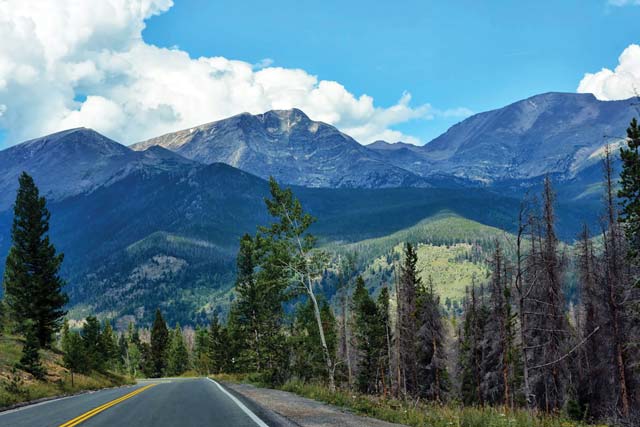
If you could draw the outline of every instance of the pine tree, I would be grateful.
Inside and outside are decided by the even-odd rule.
[[[418,391],[418,378],[416,352],[417,321],[416,316],[416,301],[419,289],[422,285],[417,266],[418,261],[416,248],[410,243],[406,243],[404,253],[404,262],[401,266],[398,287],[398,331],[397,335],[399,351],[400,379],[401,384],[399,386],[405,395],[416,395]]]
[[[439,297],[435,295],[431,278],[426,289],[418,289],[417,300],[417,325],[418,329],[416,334],[417,346],[417,360],[418,392],[420,396],[432,401],[443,402],[449,389],[449,381],[446,367],[445,340]]]
[[[354,312],[355,322],[354,322],[358,356],[357,381],[358,390],[363,393],[372,393],[378,391],[378,381],[383,370],[381,364],[382,357],[386,348],[384,324],[377,306],[366,289],[364,281],[361,276],[358,276],[353,297]]]
[[[627,130],[627,146],[620,149],[620,154],[622,162],[622,170],[620,176],[620,188],[618,192],[618,196],[621,200],[623,209],[619,220],[624,224],[624,229],[628,243],[628,254],[637,266],[640,258],[640,154],[639,150],[640,146],[640,128],[636,119],[633,117]]]
[[[464,301],[464,317],[458,354],[459,358],[458,363],[459,367],[461,388],[460,392],[463,403],[470,405],[474,404],[483,405],[484,401],[482,390],[483,378],[483,369],[486,365],[484,361],[485,355],[484,348],[486,325],[488,310],[482,301],[482,293],[478,298],[475,282],[473,280],[471,288],[467,290],[467,294]]]
[[[86,349],[82,338],[78,332],[74,331],[67,331],[67,335],[63,341],[63,347],[64,355],[63,359],[65,367],[70,370],[71,376],[71,385],[74,386],[74,373],[84,373],[88,372],[90,364],[87,355]]]
[[[103,323],[102,330],[100,336],[100,347],[106,368],[113,369],[118,360],[119,350],[117,338],[109,321],[105,319]]]
[[[46,207],[45,198],[40,196],[38,189],[30,176],[23,172],[19,179],[19,187],[14,208],[14,217],[11,231],[12,245],[7,258],[4,276],[5,298],[12,319],[20,332],[26,333],[25,325],[31,320],[39,347],[51,346],[54,332],[59,331],[63,317],[66,313],[63,308],[69,298],[61,291],[64,284],[58,273],[64,256],[57,253],[48,236],[50,214]]]
[[[212,373],[212,361],[210,357],[211,342],[209,338],[209,333],[206,328],[198,327],[196,330],[195,339],[195,343],[193,355],[194,365],[195,370],[200,374],[208,375]]]
[[[281,255],[273,251],[268,239],[264,239],[259,236],[254,240],[246,234],[241,240],[237,261],[238,274],[236,284],[237,297],[232,308],[236,339],[240,341],[241,353],[237,363],[238,367],[245,371],[261,372],[267,382],[277,382],[282,372],[282,356],[286,338],[282,333],[282,323],[284,316],[283,305],[287,283],[282,266],[278,262],[277,257]]]
[[[167,326],[159,309],[156,309],[155,317],[151,332],[151,344],[150,349],[151,377],[161,377],[166,373],[167,359],[167,353],[169,342],[169,334]]]
[[[169,375],[174,376],[179,376],[188,370],[189,366],[189,353],[179,324],[177,324],[171,335],[169,348],[168,351],[168,355],[167,370]]]
[[[36,332],[36,325],[29,322],[25,326],[25,343],[22,350],[22,355],[19,364],[19,368],[32,374],[36,379],[43,379],[46,373],[44,368],[41,363],[39,352],[39,344]]]
[[[489,287],[489,306],[486,329],[491,332],[486,335],[486,350],[483,364],[484,379],[482,388],[484,402],[512,406],[514,402],[514,393],[517,386],[516,382],[515,368],[520,358],[516,345],[516,333],[515,316],[512,309],[510,266],[504,256],[500,243],[496,238],[494,252],[491,267],[492,272]]]
[[[389,304],[390,298],[388,286],[384,285],[381,290],[377,302],[378,310],[380,317],[380,322],[383,329],[384,349],[381,355],[380,361],[381,369],[381,379],[383,387],[383,394],[386,396],[392,385],[392,374],[393,370],[392,363],[392,344],[393,338]]]
[[[103,344],[101,327],[99,322],[95,316],[88,316],[85,320],[81,333],[89,365],[89,369],[100,371],[104,370],[104,365],[106,361]]]

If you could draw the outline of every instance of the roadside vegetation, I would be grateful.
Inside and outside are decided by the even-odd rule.
[[[65,366],[62,353],[58,350],[44,350],[40,351],[43,369],[46,373],[42,379],[37,379],[27,372],[18,368],[24,344],[24,338],[12,335],[5,335],[0,338],[0,408],[7,407],[20,403],[48,397],[73,394],[87,390],[92,390],[132,383],[126,376],[107,371],[103,372],[92,371],[86,374],[75,374],[73,384],[71,380],[71,373]]]

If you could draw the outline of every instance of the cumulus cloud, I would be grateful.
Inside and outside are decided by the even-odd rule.
[[[631,98],[640,94],[640,46],[636,44],[632,44],[625,49],[619,57],[618,64],[614,70],[606,68],[594,73],[586,73],[579,85],[577,91],[580,93],[591,93],[601,100],[618,100]]]
[[[319,79],[303,70],[277,67],[267,58],[256,64],[219,57],[194,58],[177,47],[162,48],[146,43],[141,36],[147,19],[172,7],[172,0],[108,0],[85,2],[73,0],[44,1],[0,0],[0,128],[8,131],[7,142],[12,143],[67,128],[81,126],[90,127],[126,144],[230,116],[242,112],[259,113],[272,109],[300,108],[313,119],[333,124],[363,143],[381,139],[419,142],[416,138],[393,129],[395,125],[411,120],[468,115],[469,111],[464,109],[441,111],[427,105],[412,106],[410,93],[403,94],[395,105],[384,107],[375,105],[373,98],[365,94],[355,95],[338,82]]]

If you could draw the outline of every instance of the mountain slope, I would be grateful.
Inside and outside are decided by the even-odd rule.
[[[384,156],[388,162],[403,167],[429,179],[431,183],[438,185],[432,177],[439,176],[455,180],[468,186],[509,184],[517,188],[527,187],[539,182],[544,175],[551,174],[557,183],[571,182],[582,183],[571,191],[576,194],[580,194],[601,179],[601,175],[592,172],[599,167],[603,146],[609,142],[616,148],[625,134],[629,121],[637,112],[631,101],[601,101],[589,94],[561,93],[546,93],[529,98],[495,110],[476,114],[451,127],[447,132],[421,147],[400,143],[391,144],[381,141],[366,146]]]
[[[42,193],[50,201],[63,199],[67,197],[86,192],[121,179],[136,170],[145,169],[149,173],[196,164],[167,150],[158,147],[141,152],[134,151],[90,129],[78,128],[60,132],[25,142],[0,151],[0,211],[9,208],[13,202],[18,185],[18,178],[21,172],[25,171],[33,176]]]
[[[598,161],[597,151],[605,144],[622,138],[631,118],[637,114],[630,101],[598,101],[592,94],[548,93],[529,98],[499,109],[475,115],[454,126],[445,133],[423,147],[424,157],[431,163],[430,173],[445,173],[483,182],[493,182],[511,179],[530,179],[550,173],[562,180],[573,178],[586,168]]]
[[[154,146],[162,146],[190,159],[206,164],[220,162],[228,164],[264,178],[272,176],[284,183],[311,187],[354,188],[381,188],[411,186],[427,186],[426,181],[401,167],[392,165],[376,152],[368,149],[332,126],[311,120],[299,109],[271,111],[256,115],[245,113],[226,119],[158,137],[132,145],[133,149],[139,150]]]

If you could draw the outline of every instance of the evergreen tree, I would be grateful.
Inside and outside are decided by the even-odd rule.
[[[145,342],[140,342],[139,346],[140,352],[140,369],[144,376],[148,378],[157,377],[155,360],[153,356],[152,348],[150,344]]]
[[[291,358],[290,367],[293,376],[305,381],[320,380],[326,377],[326,366],[323,354],[316,351],[321,344],[315,317],[313,304],[308,298],[306,302],[298,305],[293,323],[289,347],[291,351]],[[334,357],[337,347],[336,321],[331,309],[324,299],[319,300],[323,328],[330,355]]]
[[[484,361],[484,348],[486,324],[488,316],[488,310],[482,301],[482,292],[479,297],[474,281],[468,290],[464,302],[464,316],[458,355],[459,359],[458,363],[460,375],[460,392],[463,403],[470,405],[484,405],[484,400],[482,390]]]
[[[400,371],[400,382],[399,386],[405,395],[416,395],[418,390],[418,378],[416,352],[416,336],[417,332],[416,305],[418,290],[422,285],[417,266],[418,261],[416,248],[410,243],[406,243],[404,253],[404,261],[400,268],[400,274],[397,291],[398,295],[398,330],[397,334]]]
[[[20,332],[26,333],[25,325],[31,321],[36,335],[38,346],[43,347],[52,344],[53,334],[60,330],[62,318],[67,313],[62,309],[68,300],[67,296],[62,292],[63,282],[58,273],[64,256],[57,253],[48,236],[50,214],[46,207],[45,198],[40,196],[38,189],[30,176],[23,172],[19,179],[19,187],[14,208],[14,216],[11,232],[12,244],[6,262],[4,275],[5,299],[12,319]]]
[[[418,394],[428,400],[443,402],[446,394],[449,389],[449,380],[446,368],[445,339],[439,297],[435,295],[431,279],[427,289],[419,289],[417,303],[417,323],[418,329],[416,334],[417,344],[417,360]]]
[[[209,337],[209,333],[206,328],[198,327],[195,334],[195,342],[193,354],[194,369],[200,374],[208,375],[212,373],[213,370],[212,361],[210,357],[211,353],[211,341]]]
[[[88,316],[85,320],[81,333],[90,370],[102,371],[106,360],[104,350],[101,327],[99,322],[95,316]]]
[[[187,347],[179,323],[172,332],[168,353],[167,371],[170,376],[179,376],[188,370],[189,366],[189,356]]]
[[[514,395],[517,385],[515,366],[521,358],[516,347],[516,333],[515,316],[512,305],[510,267],[504,255],[500,242],[496,239],[494,252],[491,267],[492,272],[489,287],[489,305],[486,330],[488,331],[485,338],[486,347],[483,363],[483,382],[482,386],[483,400],[488,403],[514,406]]]
[[[620,187],[618,195],[621,199],[623,209],[619,220],[624,224],[624,228],[628,243],[628,253],[637,266],[640,256],[640,154],[639,150],[640,146],[640,128],[636,119],[633,117],[627,130],[627,146],[620,149],[620,154],[622,162],[622,170],[620,176]]]
[[[384,324],[375,301],[369,295],[362,277],[358,276],[353,296],[354,314],[355,320],[354,325],[357,347],[357,382],[358,390],[363,393],[372,393],[378,391],[378,382],[384,369],[382,363],[382,356],[386,348]]]
[[[161,377],[166,373],[167,359],[167,353],[169,342],[169,334],[167,326],[159,309],[157,309],[151,332],[150,361],[152,366],[151,377]]]
[[[109,321],[105,319],[103,323],[102,331],[100,337],[100,349],[102,353],[102,357],[107,369],[113,369],[118,360],[119,352],[119,348],[117,338]]]
[[[63,361],[66,368],[70,370],[71,376],[71,385],[74,386],[74,373],[84,373],[88,372],[90,364],[87,355],[83,340],[79,333],[75,331],[67,331],[67,335],[63,342],[63,348],[64,354]]]
[[[392,365],[392,341],[393,339],[389,305],[390,297],[388,288],[385,284],[382,288],[378,297],[377,304],[383,335],[384,349],[381,353],[380,359],[382,388],[383,394],[386,396],[391,387]]]
[[[25,343],[22,350],[22,355],[19,364],[19,368],[32,374],[36,379],[43,379],[46,373],[44,368],[41,363],[39,352],[39,344],[36,332],[36,326],[30,322],[25,325]]]
[[[207,335],[208,341],[208,357],[210,361],[212,372],[217,373],[233,370],[232,364],[234,357],[229,355],[234,353],[233,345],[228,338],[227,330],[220,324],[217,311],[215,312],[211,320]]]
[[[236,284],[237,297],[231,309],[230,317],[233,321],[234,340],[238,345],[239,352],[234,369],[250,372],[261,372],[266,382],[276,382],[282,375],[282,355],[284,350],[285,338],[282,332],[282,324],[284,316],[283,303],[286,299],[285,290],[288,284],[282,267],[275,258],[280,255],[273,251],[269,241],[258,236],[255,240],[246,234],[241,240],[237,262],[238,274]],[[218,368],[222,361],[217,356]]]

